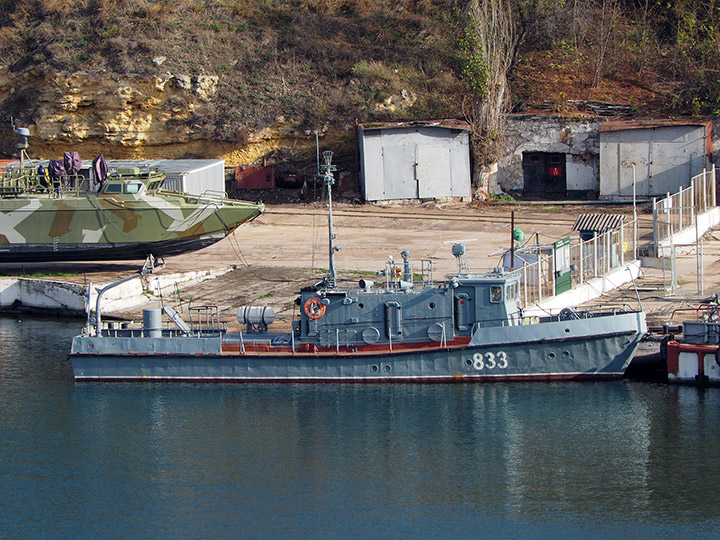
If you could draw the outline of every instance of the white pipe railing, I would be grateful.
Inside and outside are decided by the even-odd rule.
[[[575,287],[600,276],[636,258],[637,240],[635,236],[637,229],[636,220],[632,220],[615,229],[599,234],[586,241],[577,240],[570,243],[570,259],[572,286]],[[524,306],[535,304],[555,295],[555,259],[552,252],[543,255],[540,250],[537,253],[538,261],[533,263],[526,263],[522,257],[522,267],[516,269],[521,282],[521,298]],[[625,241],[632,236],[632,241]]]
[[[658,255],[660,243],[674,234],[684,229],[694,227],[698,216],[716,206],[716,191],[715,187],[716,173],[714,164],[711,170],[705,170],[701,173],[691,178],[690,186],[686,188],[681,188],[675,193],[668,193],[663,199],[653,199],[653,237],[654,253]]]

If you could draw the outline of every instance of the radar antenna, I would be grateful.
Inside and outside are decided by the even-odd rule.
[[[28,137],[31,135],[29,129],[21,127],[16,127],[13,119],[11,119],[11,123],[14,133],[19,136],[21,140],[16,145],[20,152],[20,170],[24,171],[26,166],[26,162],[31,163],[27,166],[31,167],[32,165],[31,161],[28,156],[26,151],[29,147]]]
[[[452,253],[455,257],[457,261],[457,273],[460,275],[470,273],[466,253],[465,244],[477,240],[478,239],[470,239],[442,242],[446,244],[449,243],[453,244],[452,249]]]

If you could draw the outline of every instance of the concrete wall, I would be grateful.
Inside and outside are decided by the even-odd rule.
[[[598,162],[599,146],[598,123],[583,121],[572,121],[562,118],[521,115],[509,117],[505,138],[505,144],[495,177],[491,182],[490,190],[494,193],[505,192],[521,193],[524,187],[523,174],[523,152],[565,153],[566,157],[566,178],[568,192],[599,192],[599,166]]]
[[[54,312],[63,311],[81,313],[84,309],[85,288],[81,285],[54,281],[19,278],[1,278],[0,283],[0,307],[5,308],[16,306],[47,312]]]
[[[63,313],[67,315],[79,315],[85,313],[87,290],[83,285],[41,279],[19,278],[0,278],[0,308],[20,307],[27,310],[42,313]],[[163,296],[171,297],[175,291],[222,275],[233,270],[230,266],[226,268],[212,271],[200,271],[169,274],[155,274],[147,275],[128,281],[108,290],[102,297],[102,312],[106,314],[131,309]],[[98,290],[109,284],[92,283],[89,301],[90,308],[94,310],[97,300]]]

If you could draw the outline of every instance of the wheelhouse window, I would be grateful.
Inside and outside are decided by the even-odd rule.
[[[143,184],[139,182],[131,182],[126,184],[126,193],[130,194],[134,194],[139,192],[140,191]]]
[[[497,303],[502,302],[502,293],[503,287],[501,286],[491,286],[490,289],[490,301],[494,303]]]
[[[104,192],[107,193],[121,193],[122,191],[122,184],[118,183],[110,183],[105,185]]]

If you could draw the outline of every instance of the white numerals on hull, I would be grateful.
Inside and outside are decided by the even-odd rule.
[[[506,352],[502,351],[495,352],[475,353],[472,358],[472,365],[474,369],[479,371],[497,369],[506,369],[508,366],[508,356]]]

